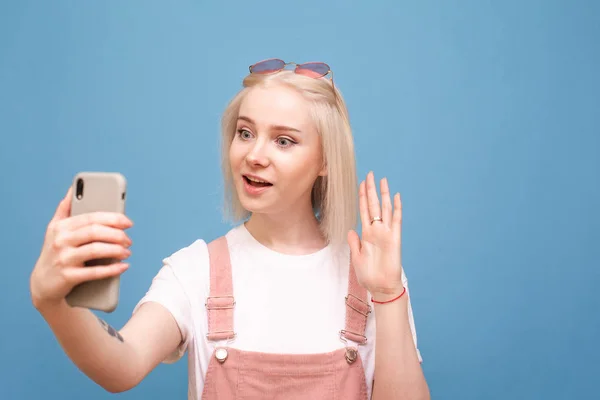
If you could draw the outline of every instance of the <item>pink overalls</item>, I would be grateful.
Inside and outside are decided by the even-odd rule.
[[[367,387],[362,363],[357,348],[350,345],[346,339],[362,344],[368,339],[364,336],[367,318],[371,310],[367,302],[367,291],[359,285],[352,266],[350,266],[348,293],[345,299],[346,305],[346,318],[345,327],[340,332],[340,338],[347,343],[345,348],[322,354],[277,354],[243,351],[225,346],[216,348],[209,362],[202,396],[204,400],[262,399],[345,400],[367,400]],[[235,304],[233,293],[231,265],[226,238],[222,236],[208,244],[210,263],[210,293],[206,303],[208,318],[208,331],[207,338],[212,341],[231,339],[235,336],[233,328],[233,311]]]

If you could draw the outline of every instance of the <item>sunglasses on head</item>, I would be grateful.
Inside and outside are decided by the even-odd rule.
[[[321,78],[329,74],[331,75],[332,86],[333,84],[333,73],[328,64],[321,62],[310,62],[299,64],[292,62],[287,63],[280,59],[268,59],[256,63],[250,66],[249,69],[250,73],[259,74],[269,74],[278,72],[286,68],[286,66],[291,65],[295,66],[294,71],[295,73],[307,76],[313,78]]]

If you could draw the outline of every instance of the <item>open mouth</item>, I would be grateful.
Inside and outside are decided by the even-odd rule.
[[[272,183],[262,180],[244,175],[243,177],[246,183],[250,185],[250,186],[262,188],[260,187],[267,187],[272,186]]]

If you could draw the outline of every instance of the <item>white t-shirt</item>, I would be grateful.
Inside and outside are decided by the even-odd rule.
[[[339,331],[345,327],[345,297],[347,293],[349,265],[349,250],[347,245],[335,255],[330,246],[308,255],[287,255],[276,252],[259,243],[241,223],[226,234],[231,260],[233,288],[236,304],[234,311],[234,330],[238,336],[227,345],[237,349],[258,352],[291,354],[326,353],[345,346],[339,336]],[[170,311],[180,328],[183,338],[182,345],[163,362],[172,363],[180,359],[184,353],[188,351],[188,399],[200,399],[209,362],[215,347],[226,342],[209,342],[206,337],[208,328],[205,300],[209,292],[209,258],[207,244],[201,239],[163,259],[163,266],[155,277],[148,291],[135,307],[134,312],[146,301],[158,302]],[[369,399],[371,394],[375,360],[375,313],[371,312],[368,318],[365,335],[369,338],[366,344],[358,347],[365,371]],[[414,342],[417,347],[417,338],[409,299],[409,318]],[[406,278],[403,274],[403,282],[409,292]]]

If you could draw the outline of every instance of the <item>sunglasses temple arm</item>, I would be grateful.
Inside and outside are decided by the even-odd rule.
[[[337,94],[335,85],[334,80],[334,75],[333,71],[330,70],[329,72],[331,73],[331,79],[333,91],[334,93],[334,95],[337,99]]]

